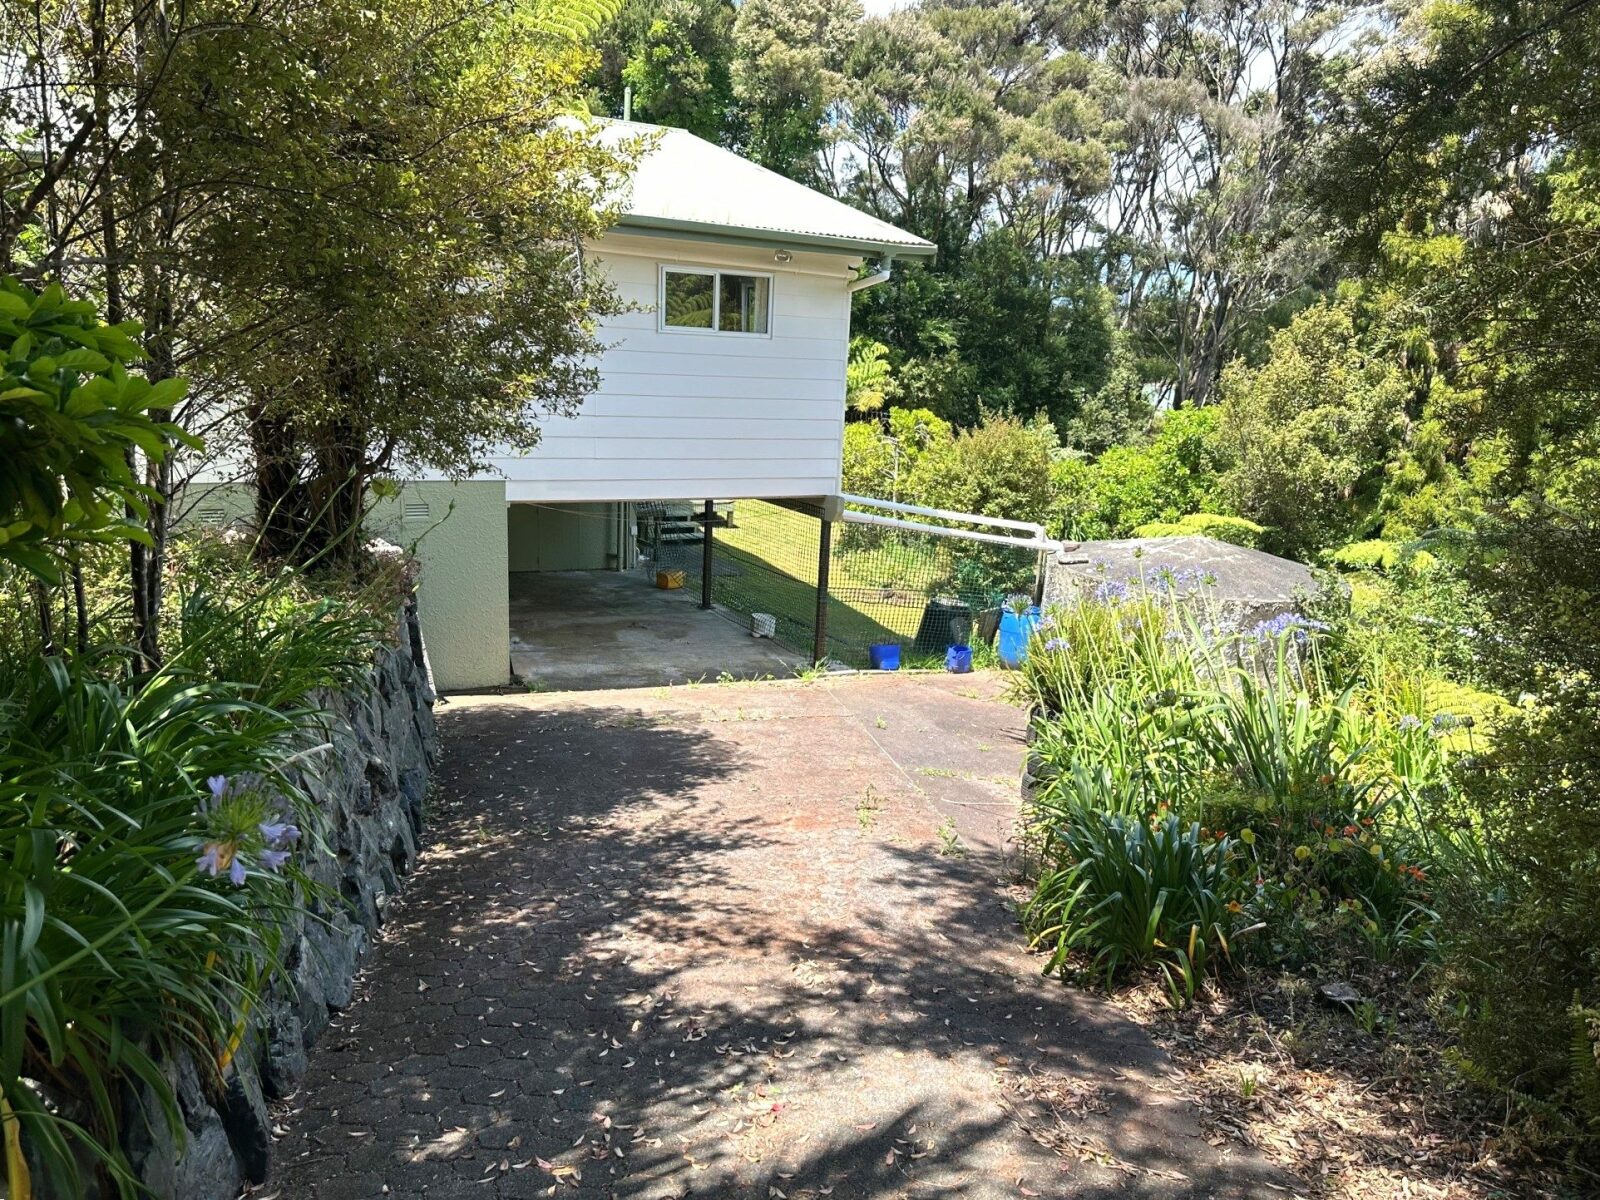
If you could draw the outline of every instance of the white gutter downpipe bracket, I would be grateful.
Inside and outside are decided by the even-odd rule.
[[[849,284],[847,290],[851,295],[886,282],[892,277],[892,259],[886,257],[882,262],[880,269],[875,273],[856,280]]]

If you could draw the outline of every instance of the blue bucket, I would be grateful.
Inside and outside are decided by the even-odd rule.
[[[950,646],[946,652],[945,667],[948,672],[955,673],[970,673],[973,668],[972,650],[970,646],[957,644]]]
[[[897,643],[888,643],[869,646],[869,659],[872,669],[892,671],[900,669],[901,646]]]
[[[1002,613],[999,625],[997,652],[1003,664],[1014,669],[1021,666],[1027,656],[1027,646],[1041,615],[1041,609],[1033,605],[1021,614],[1009,609]]]

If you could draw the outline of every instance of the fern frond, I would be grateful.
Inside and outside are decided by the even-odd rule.
[[[617,18],[623,0],[535,0],[533,7],[535,25],[543,32],[557,39],[579,45],[591,44],[605,26]]]
[[[1573,1029],[1570,1056],[1573,1091],[1578,1112],[1584,1123],[1593,1130],[1600,1130],[1600,1010],[1585,1008],[1575,993],[1573,1003],[1568,1012],[1573,1024]]]

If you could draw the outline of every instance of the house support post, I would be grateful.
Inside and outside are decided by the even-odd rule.
[[[830,585],[831,539],[832,522],[823,517],[820,522],[819,547],[816,594],[815,628],[813,652],[813,665],[822,663],[827,658],[827,635],[828,601]]]
[[[701,610],[711,610],[713,606],[713,527],[715,516],[713,500],[707,499],[704,503],[702,520],[703,542],[702,567]]]

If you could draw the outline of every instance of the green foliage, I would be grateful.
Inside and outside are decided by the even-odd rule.
[[[888,348],[868,338],[858,336],[851,339],[849,356],[846,366],[846,405],[853,413],[864,414],[878,411],[893,399],[895,392],[893,369],[887,357]]]
[[[920,458],[931,449],[948,445],[954,437],[949,424],[926,409],[894,408],[887,413],[886,428],[877,421],[848,423],[844,431],[842,458],[843,490],[848,493],[886,499],[910,499],[909,482]]]
[[[1136,537],[1145,538],[1192,536],[1207,536],[1220,541],[1251,548],[1259,547],[1267,532],[1265,528],[1241,517],[1227,516],[1211,513],[1192,513],[1170,522],[1154,522],[1136,527],[1133,532]]]
[[[1159,961],[1177,1007],[1189,1002],[1218,957],[1227,956],[1239,884],[1238,873],[1232,869],[1233,842],[1205,837],[1197,823],[1185,826],[1175,813],[1153,821],[1088,805],[1050,827],[1044,846],[1046,856],[1063,864],[1043,872],[1023,917],[1033,945],[1051,949],[1046,972],[1064,969],[1075,952],[1083,954],[1085,972],[1103,974],[1108,983],[1121,971]]]
[[[144,356],[133,339],[139,331],[135,323],[107,326],[98,320],[93,303],[68,300],[59,285],[35,292],[11,278],[0,279],[0,454],[0,561],[21,567],[51,584],[61,581],[61,557],[72,543],[110,544],[132,538],[149,540],[142,525],[127,515],[128,508],[141,515],[152,493],[134,471],[130,456],[136,450],[159,462],[177,440],[196,445],[173,424],[153,418],[150,410],[169,408],[184,393],[183,383],[174,379],[155,384],[126,370]]]
[[[1471,873],[1449,883],[1441,897],[1441,980],[1453,1005],[1452,1029],[1481,1080],[1568,1113],[1567,1137],[1583,1112],[1584,1081],[1569,1056],[1569,1006],[1600,1004],[1600,938],[1592,917],[1600,892],[1600,718],[1592,683],[1600,671],[1600,642],[1591,590],[1600,561],[1600,531],[1592,517],[1544,511],[1486,527],[1483,559],[1475,559],[1468,578],[1485,607],[1485,625],[1496,633],[1474,645],[1481,670],[1525,702],[1496,723],[1477,772],[1468,777],[1462,813],[1480,832],[1484,848]],[[1591,1161],[1597,1149],[1591,1126],[1579,1145]]]
[[[1144,442],[1114,447],[1092,462],[1065,458],[1054,466],[1055,509],[1051,523],[1053,533],[1080,540],[1129,536],[1141,525],[1177,522],[1187,515],[1217,508],[1216,490],[1223,463],[1216,409],[1193,409],[1166,413],[1151,437]]]
[[[1153,566],[1135,586],[1108,583],[1045,615],[1018,682],[1018,691],[1045,714],[1032,745],[1031,818],[1044,833],[1041,874],[1029,920],[1034,934],[1058,940],[1052,969],[1068,959],[1106,971],[1172,951],[1168,982],[1175,1004],[1187,1003],[1215,952],[1248,927],[1250,938],[1227,955],[1276,962],[1326,961],[1335,943],[1360,956],[1416,959],[1431,947],[1435,922],[1428,878],[1440,864],[1456,864],[1455,838],[1445,831],[1453,721],[1426,722],[1417,711],[1430,697],[1387,680],[1333,686],[1322,666],[1324,629],[1312,619],[1283,618],[1241,634],[1222,635],[1206,584]],[[1161,911],[1186,914],[1196,945],[1182,945],[1183,928],[1149,941],[1156,899],[1118,876],[1125,872],[1168,871],[1178,862],[1190,873],[1169,884]],[[1217,861],[1201,873],[1195,855],[1222,842]],[[1078,828],[1077,841],[1059,831]]]
[[[102,676],[88,660],[35,659],[0,665],[0,975],[0,1089],[53,1189],[72,1195],[82,1186],[76,1155],[80,1151],[103,1163],[124,1196],[135,1192],[116,1137],[125,1118],[121,1088],[126,1081],[147,1088],[176,1138],[183,1135],[182,1115],[156,1057],[178,1047],[189,1051],[202,1071],[215,1071],[278,957],[280,917],[294,901],[290,878],[250,862],[243,887],[208,877],[196,867],[208,837],[223,837],[200,805],[209,778],[225,776],[293,808],[300,799],[278,769],[299,742],[296,719],[251,702],[234,687],[172,670],[127,684]],[[42,1081],[43,1093],[22,1080]]]
[[[1026,423],[1011,417],[990,416],[979,426],[957,433],[952,440],[933,443],[917,460],[910,472],[909,489],[921,504],[938,508],[1042,523],[1048,518],[1051,504],[1050,473],[1052,456],[1057,446],[1055,431],[1045,420]]]
[[[369,681],[375,647],[384,643],[402,599],[404,580],[383,564],[366,564],[377,575],[360,591],[333,577],[310,581],[293,572],[266,573],[247,559],[247,549],[201,533],[175,547],[171,661],[200,676],[228,683],[256,703],[280,711],[296,708],[317,694],[336,690],[358,695]]]
[[[599,95],[591,107],[615,117],[623,115],[624,88],[632,87],[634,119],[686,129],[715,143],[729,138],[735,117],[732,71],[735,6],[726,0],[633,0],[621,6],[620,15],[599,40],[600,61],[591,80]]]
[[[1224,373],[1218,435],[1232,462],[1220,485],[1231,509],[1269,528],[1268,548],[1292,557],[1311,557],[1322,547],[1346,541],[1371,523],[1381,480],[1407,396],[1406,383],[1391,365],[1367,353],[1358,343],[1350,310],[1341,306],[1319,305],[1298,314],[1288,328],[1273,337],[1269,359],[1257,369],[1235,361]]]
[[[809,181],[815,177],[817,156],[826,143],[823,127],[828,104],[841,91],[841,72],[862,12],[856,0],[747,0],[739,6],[734,25],[735,56],[732,67],[733,91],[743,110],[738,148],[755,162],[793,178]]]

